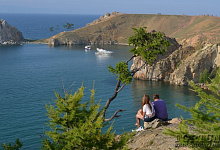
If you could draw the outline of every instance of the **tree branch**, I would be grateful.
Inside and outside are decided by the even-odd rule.
[[[171,45],[168,40],[164,39],[164,35],[161,33],[156,31],[152,33],[146,31],[147,27],[144,27],[137,29],[135,27],[131,29],[135,30],[134,31],[134,35],[130,37],[129,38],[128,43],[133,45],[135,47],[130,50],[132,52],[133,56],[125,62],[126,66],[122,63],[117,63],[116,66],[118,68],[114,69],[114,68],[110,66],[111,72],[117,76],[119,76],[119,78],[116,86],[115,91],[112,97],[108,99],[103,111],[103,117],[105,117],[106,110],[107,110],[110,104],[116,97],[118,93],[119,92],[123,89],[126,84],[124,82],[130,83],[132,80],[135,74],[136,73],[140,70],[146,65],[151,63],[155,59],[158,54],[162,54],[162,55],[167,51],[167,47]],[[124,67],[128,67],[128,64],[133,58],[139,56],[145,60],[144,64],[139,67],[132,70]],[[125,76],[121,75],[123,73],[122,69],[126,69],[123,71],[125,72]],[[115,115],[114,115],[110,118],[112,119],[117,116]],[[121,87],[120,85],[123,80],[123,84]],[[110,119],[106,119],[104,120],[108,120]]]
[[[112,117],[108,119],[105,119],[105,121],[110,121],[114,118],[116,117],[120,117],[122,115],[117,115],[118,112],[125,111],[125,109],[121,110],[118,110],[114,113]]]
[[[121,82],[119,79],[116,85],[115,91],[112,97],[108,99],[105,106],[104,105],[104,109],[102,117],[106,118],[105,117],[106,111],[108,108],[111,102],[116,98],[118,93],[124,88],[126,84],[124,83],[121,87]],[[146,61],[142,66],[138,68],[133,71],[132,72],[132,77],[133,77],[135,73],[145,66],[147,63]],[[115,112],[116,114],[115,114],[109,119],[105,119],[105,121],[109,121],[113,119],[115,117],[120,117],[115,115],[120,111],[119,110]],[[135,57],[137,56],[133,55],[131,58],[126,61],[126,63],[127,65],[129,61],[130,61]],[[123,111],[125,111],[124,109]]]
[[[118,92],[117,92],[120,86],[121,81],[119,79],[116,85],[115,91],[112,97],[108,99],[105,106],[104,107],[103,115],[101,116],[105,117],[106,110],[107,110],[112,100],[113,101],[117,96]]]
[[[145,61],[145,63],[141,66],[140,67],[135,69],[130,72],[132,72],[132,76],[134,76],[134,74],[143,68],[147,63],[147,61]]]
[[[126,84],[125,83],[120,87],[121,88],[116,91],[119,92],[123,89]]]
[[[127,66],[128,64],[129,60],[130,61],[135,57],[137,56],[133,55],[131,58],[126,61]]]

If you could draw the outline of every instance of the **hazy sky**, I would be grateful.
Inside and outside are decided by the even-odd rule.
[[[216,16],[220,16],[220,0],[0,0],[0,13],[29,13],[64,14],[98,14],[102,15],[108,12],[110,13],[114,11],[125,13],[151,14],[155,14],[160,13],[164,14],[183,15],[181,14],[190,15],[199,15],[208,14]]]

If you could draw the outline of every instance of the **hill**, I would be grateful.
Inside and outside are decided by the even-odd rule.
[[[48,43],[57,45],[62,44],[68,45],[77,44],[113,44],[111,43],[120,44],[127,44],[128,38],[133,34],[132,27],[136,27],[137,28],[145,26],[148,27],[148,31],[154,30],[164,32],[167,36],[175,38],[179,43],[183,45],[185,44],[194,46],[198,44],[209,43],[220,43],[220,17],[208,16],[194,16],[178,15],[174,15],[136,14],[125,14],[117,13],[119,14],[110,15],[106,17],[101,16],[99,20],[89,24],[85,27],[71,31],[67,32],[63,32],[59,34],[51,37],[56,40],[53,40]]]
[[[4,44],[18,44],[22,42],[23,42],[24,39],[22,33],[20,31],[19,32],[17,28],[10,25],[4,20],[0,19],[0,45],[1,43]]]

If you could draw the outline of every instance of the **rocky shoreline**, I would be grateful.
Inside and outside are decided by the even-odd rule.
[[[168,50],[167,55],[169,56],[161,57],[161,59],[157,59],[152,65],[148,65],[135,74],[134,78],[136,79],[147,80],[160,80],[169,81],[171,85],[172,84],[179,85],[188,85],[188,81],[192,81],[196,83],[198,83],[199,82],[200,74],[201,73],[206,69],[210,72],[214,71],[216,67],[220,67],[220,46],[217,44],[206,44],[203,48],[199,49],[195,49],[195,48],[190,46],[186,47],[180,47],[175,50],[169,49]],[[140,57],[134,59],[133,64],[131,68],[131,70],[137,68],[143,64],[144,63],[141,59]],[[198,84],[200,85],[200,86],[205,88],[206,90],[206,86]]]
[[[209,44],[202,41],[195,46],[188,45],[186,41],[181,44],[174,38],[166,38],[173,44],[168,48],[168,52],[163,56],[158,56],[156,60],[152,65],[148,65],[143,68],[137,72],[134,76],[135,79],[146,80],[161,80],[170,82],[170,84],[181,85],[188,85],[188,81],[193,81],[198,84],[200,75],[206,68],[209,72],[213,72],[214,68],[220,66],[220,48],[219,44]],[[160,20],[165,18],[168,19],[173,19],[174,17],[177,19],[185,18],[187,23],[188,20],[194,21],[196,18],[201,19],[205,17],[174,16],[143,15],[131,14],[125,14],[117,12],[108,13],[84,27],[73,31],[62,32],[46,40],[41,40],[38,44],[44,43],[48,43],[49,46],[66,45],[74,45],[81,44],[88,45],[109,44],[118,44],[127,45],[121,42],[128,39],[126,38],[133,33],[131,28],[129,26],[129,33],[127,27],[125,25],[126,21],[133,20],[141,21],[145,20],[147,21],[142,23],[144,24],[150,25],[147,19],[151,20],[152,18]],[[11,44],[22,44],[24,40],[21,32],[14,27],[9,25],[5,20],[0,20],[0,44],[4,45]],[[132,70],[139,67],[144,63],[139,56],[133,60],[133,63],[131,69]],[[208,17],[204,18],[218,22],[218,18]],[[205,89],[207,89],[208,86],[198,85]],[[135,28],[136,24],[129,24],[131,26]],[[176,30],[174,27],[172,30]],[[126,33],[126,35],[121,35]],[[200,47],[197,46],[200,44]]]
[[[20,32],[17,28],[10,25],[4,20],[1,19],[0,22],[0,44],[3,45],[7,45],[22,44],[24,40],[24,38],[22,34],[22,32]]]

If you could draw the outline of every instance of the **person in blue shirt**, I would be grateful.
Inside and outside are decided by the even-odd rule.
[[[155,110],[155,117],[159,119],[163,119],[161,120],[166,121],[168,120],[168,116],[167,109],[165,101],[159,98],[159,94],[154,94],[153,97],[154,102],[152,102]]]

